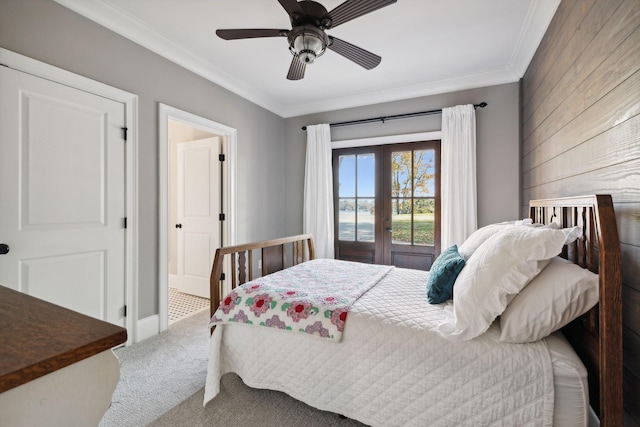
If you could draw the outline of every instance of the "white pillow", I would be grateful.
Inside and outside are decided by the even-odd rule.
[[[579,238],[582,234],[583,232],[582,227],[576,226],[574,227],[568,228],[564,228],[560,229],[565,235],[565,244],[568,244],[573,242]]]
[[[552,258],[560,253],[567,238],[564,231],[539,227],[506,227],[480,245],[458,276],[454,285],[452,310],[446,310],[447,319],[435,329],[442,335],[453,340],[469,340],[485,332],[496,317],[504,311],[511,299],[523,289],[531,279],[541,271],[542,267],[539,262]]]
[[[458,249],[460,255],[466,262],[482,243],[498,232],[509,226],[515,226],[522,225],[536,228],[551,229],[561,229],[558,225],[552,222],[545,225],[539,223],[535,223],[529,218],[513,221],[507,221],[488,225],[481,228],[472,233]],[[580,227],[572,227],[563,229],[567,238],[565,243],[570,243],[580,236],[582,232]]]
[[[501,331],[500,340],[504,342],[521,343],[536,341],[545,337],[564,326],[596,305],[599,298],[599,287],[598,276],[590,271],[559,257],[555,257],[550,262],[512,301],[502,314],[500,319]]]
[[[519,225],[526,221],[531,222],[530,218],[520,221],[507,221],[488,225],[474,231],[458,248],[458,252],[466,262],[479,247],[483,243],[489,238],[505,228],[509,226]]]

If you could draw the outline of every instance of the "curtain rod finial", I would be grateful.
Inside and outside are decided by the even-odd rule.
[[[482,102],[476,106],[479,106],[477,107],[483,108],[487,106],[488,104],[486,102]]]

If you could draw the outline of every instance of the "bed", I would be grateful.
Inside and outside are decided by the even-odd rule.
[[[211,301],[212,333],[204,404],[216,398],[223,373],[236,372],[248,386],[282,391],[318,409],[331,411],[373,426],[414,425],[589,425],[589,404],[604,427],[622,425],[622,337],[620,249],[612,200],[608,194],[530,201],[530,221],[511,221],[482,228],[455,251],[467,262],[454,279],[453,298],[438,304],[428,304],[425,288],[430,276],[439,273],[360,264],[334,260],[315,260],[311,235],[303,235],[218,249],[211,274]],[[347,317],[340,309],[310,311],[308,328],[265,323],[269,307],[284,314],[297,307],[288,301],[259,300],[253,290],[273,289],[300,292],[299,284],[285,285],[300,278],[326,286],[332,270],[343,278],[332,295],[345,284],[358,281],[346,302]],[[530,270],[516,273],[521,287],[494,298],[505,305],[496,311],[463,308],[483,289],[479,277],[494,277],[501,268],[482,268],[491,263],[491,251],[498,240],[512,248],[524,236],[541,240],[536,255],[521,256]],[[528,318],[532,300],[536,308],[549,308],[539,298],[539,288],[553,293],[565,286],[552,285],[560,280],[590,284],[590,291],[570,294],[570,304],[550,316],[542,312]],[[222,312],[237,313],[240,307],[250,307],[262,309],[252,327],[247,319],[224,321]],[[518,250],[512,249],[501,264],[518,264]],[[552,324],[539,327],[535,316],[552,317]],[[261,278],[254,279],[257,252],[261,265]],[[325,312],[325,328],[311,328]],[[473,292],[464,291],[467,280]],[[556,311],[556,300],[548,305]],[[494,282],[502,282],[503,273]],[[479,327],[486,319],[488,326]]]

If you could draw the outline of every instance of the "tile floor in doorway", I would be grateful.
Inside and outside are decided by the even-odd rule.
[[[198,297],[180,292],[175,288],[169,287],[169,306],[168,323],[171,324],[206,308],[209,308],[209,299]]]

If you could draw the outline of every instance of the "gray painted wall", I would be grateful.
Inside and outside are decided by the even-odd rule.
[[[238,129],[237,194],[238,243],[282,236],[286,233],[282,207],[286,203],[283,189],[285,176],[284,149],[284,119],[218,86],[50,0],[0,0],[0,47],[10,50],[132,93],[139,96],[139,304],[139,319],[158,313],[158,188],[158,103],[163,103]]]
[[[519,184],[520,180],[519,139],[519,83],[501,85],[423,97],[368,106],[302,116],[286,119],[285,129],[287,177],[287,233],[292,234],[302,230],[302,216],[299,209],[303,202],[305,152],[306,148],[306,133],[300,129],[306,125],[354,120],[431,110],[462,104],[488,102],[488,107],[476,110],[477,145],[478,215],[478,226],[509,219],[516,219],[519,215]],[[441,130],[441,115],[435,115],[375,123],[332,128],[332,140],[342,140],[424,132]]]

